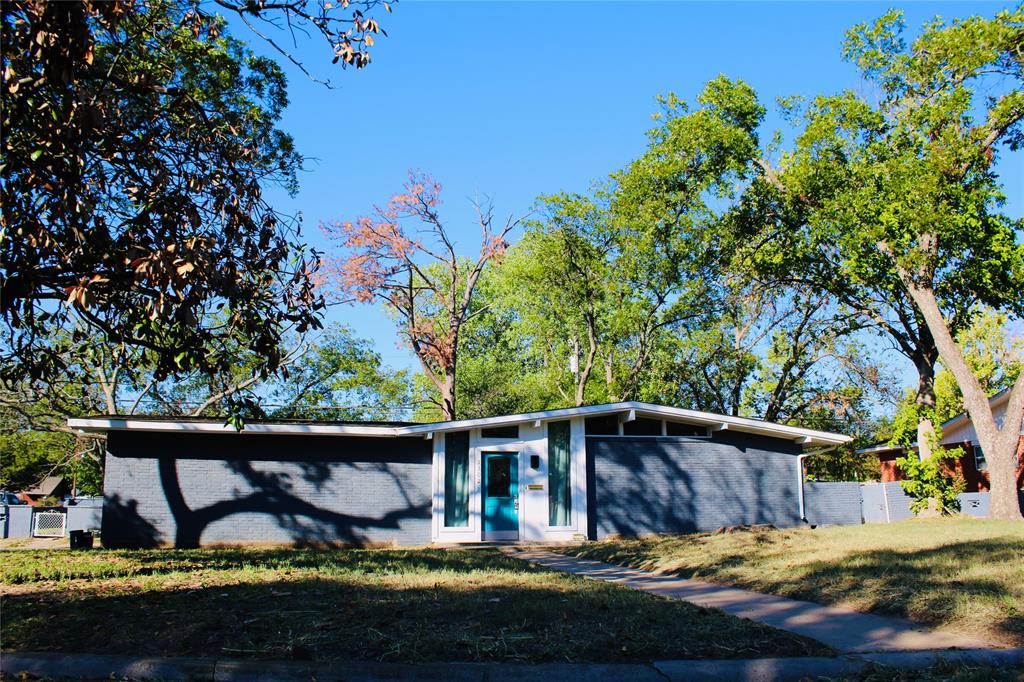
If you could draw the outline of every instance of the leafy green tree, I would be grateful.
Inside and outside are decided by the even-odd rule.
[[[588,390],[598,362],[598,354],[610,335],[609,287],[615,238],[606,204],[601,206],[601,196],[563,195],[540,198],[542,220],[533,221],[520,241],[509,251],[495,280],[496,293],[500,296],[499,308],[513,311],[513,327],[531,350],[538,372],[545,375],[552,399],[564,405],[583,405],[588,399]]]
[[[2,142],[0,314],[5,331],[0,354],[0,378],[10,386],[24,380],[58,380],[69,350],[84,340],[140,348],[144,363],[162,378],[195,369],[212,375],[230,370],[230,344],[242,343],[254,351],[265,374],[281,363],[280,340],[284,333],[318,327],[320,301],[312,282],[318,258],[300,243],[297,221],[272,209],[263,195],[273,185],[294,193],[301,160],[290,137],[277,127],[286,99],[284,74],[272,60],[255,56],[245,44],[229,36],[221,12],[234,15],[277,48],[266,28],[279,21],[323,36],[338,62],[363,67],[380,25],[366,14],[377,2],[312,3],[304,0],[258,3],[230,0],[116,0],[109,2],[37,2],[26,0],[2,4]]]
[[[874,23],[850,30],[843,52],[877,88],[877,98],[850,92],[815,99],[806,111],[794,153],[783,158],[779,171],[766,172],[765,181],[786,192],[787,222],[803,242],[795,251],[814,256],[802,261],[822,268],[817,282],[840,291],[856,291],[854,307],[900,342],[902,330],[892,333],[893,319],[915,330],[916,338],[904,351],[913,358],[916,351],[939,357],[955,378],[982,445],[991,454],[992,517],[1020,520],[1014,461],[1024,407],[1024,379],[1016,381],[1002,427],[996,425],[984,389],[954,339],[973,320],[979,302],[1019,317],[1024,311],[1024,246],[1020,242],[1021,224],[1000,212],[1004,197],[992,164],[1004,146],[1015,150],[1023,140],[1024,96],[1020,88],[1024,73],[1019,48],[1024,30],[1024,11],[1019,8],[988,19],[977,17],[947,23],[930,22],[909,46],[903,37],[904,25],[899,12],[890,12]],[[932,426],[924,419],[917,435],[923,459],[929,459],[928,444],[935,441]],[[934,399],[921,403],[925,414],[934,411]],[[781,234],[784,244],[794,241],[792,235]]]
[[[772,242],[752,242],[738,227],[748,224],[746,191],[764,175],[763,155],[767,152],[758,134],[766,112],[749,85],[720,76],[707,83],[692,107],[674,94],[661,98],[664,107],[658,126],[650,132],[648,150],[617,177],[620,193],[616,206],[631,219],[671,234],[662,264],[664,281],[681,280],[673,291],[674,321],[658,352],[659,379],[647,380],[646,396],[730,414],[746,414],[779,421],[798,421],[806,414],[847,394],[840,388],[876,386],[879,373],[865,360],[858,332],[864,326],[849,309],[813,287],[775,277],[763,279],[764,270],[751,269],[747,258],[750,252],[769,262],[779,259]]]
[[[285,376],[277,379],[264,389],[269,404],[276,406],[267,412],[270,418],[287,418],[353,420],[392,420],[411,405],[410,378],[408,371],[393,371],[385,367],[369,341],[355,337],[351,328],[332,324],[314,341],[308,344],[288,368]]]
[[[880,383],[878,369],[866,360],[857,333],[862,326],[857,317],[807,286],[764,284],[753,278],[736,254],[736,236],[727,228],[735,218],[739,187],[761,172],[756,130],[764,113],[749,87],[720,78],[707,85],[693,109],[672,94],[662,99],[663,113],[642,156],[588,195],[562,194],[540,198],[539,216],[490,277],[495,283],[482,306],[488,311],[467,326],[466,339],[480,338],[468,362],[479,365],[478,380],[461,393],[493,407],[533,409],[635,398],[727,413],[796,422],[849,399],[849,414],[860,413],[850,405]],[[497,393],[515,397],[505,402],[494,398]]]

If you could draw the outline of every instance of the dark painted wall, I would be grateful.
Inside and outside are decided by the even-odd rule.
[[[862,523],[861,486],[858,482],[806,482],[804,486],[805,494],[805,512],[808,523],[815,525],[856,525]]]
[[[720,431],[711,440],[674,437],[642,438],[591,436],[586,439],[588,488],[589,537],[598,539],[611,535],[637,535],[665,532],[693,532],[743,524],[773,524],[777,526],[791,526],[799,523],[797,457],[802,448],[791,441],[725,431]]]
[[[108,435],[104,490],[103,541],[106,546],[194,546],[223,543],[354,544],[371,543],[424,544],[430,542],[431,442],[420,438],[375,438],[328,436],[113,432]]]

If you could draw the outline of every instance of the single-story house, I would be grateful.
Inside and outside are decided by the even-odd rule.
[[[128,416],[70,419],[69,426],[83,432],[104,432],[107,436],[103,541],[108,546],[200,545],[254,543],[325,544],[337,543],[418,545],[496,541],[568,541],[659,532],[685,532],[745,524],[798,525],[806,518],[803,458],[850,441],[845,435],[750,419],[637,402],[607,404],[437,423],[252,421],[240,433],[219,420]]]
[[[989,488],[988,467],[985,453],[980,445],[974,426],[968,414],[964,412],[941,424],[941,446],[949,449],[960,447],[964,454],[959,460],[949,460],[945,463],[950,475],[960,474],[966,482],[966,493],[987,492]],[[865,454],[873,454],[879,458],[882,482],[887,482],[903,480],[905,476],[896,463],[897,458],[904,457],[907,449],[882,443],[858,451]],[[1002,426],[1010,396],[1009,388],[992,396],[989,400],[997,425]],[[1017,482],[1020,489],[1024,490],[1024,427],[1022,427],[1017,450]],[[916,451],[916,442],[912,447]]]

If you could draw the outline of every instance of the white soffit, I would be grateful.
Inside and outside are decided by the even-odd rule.
[[[803,445],[835,445],[851,442],[850,436],[744,418],[632,401],[611,404],[564,408],[536,412],[415,425],[355,424],[308,424],[252,422],[245,426],[244,433],[256,434],[305,435],[337,435],[383,437],[419,436],[428,438],[446,432],[528,423],[538,425],[546,421],[583,417],[619,415],[628,420],[631,416],[668,420],[709,427],[713,431],[729,430],[792,440]],[[170,432],[198,432],[227,434],[237,432],[233,427],[216,421],[187,421],[140,419],[125,417],[96,417],[68,420],[69,427],[85,432],[101,432],[115,430]]]

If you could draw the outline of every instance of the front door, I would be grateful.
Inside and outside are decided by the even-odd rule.
[[[518,466],[518,453],[505,453],[483,452],[484,532],[484,539],[500,540],[505,539],[518,539],[519,517]]]

